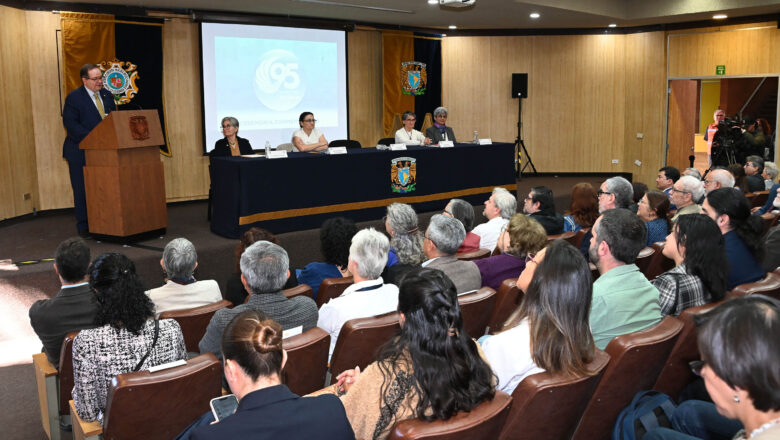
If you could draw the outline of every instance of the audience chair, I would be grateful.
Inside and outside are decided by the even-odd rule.
[[[768,233],[770,229],[778,224],[778,219],[780,219],[780,216],[772,213],[773,212],[767,212],[769,213],[762,214],[761,217],[763,225],[763,229],[762,236],[764,236]]]
[[[647,279],[652,281],[654,279],[659,275],[675,267],[675,264],[673,260],[663,255],[664,242],[656,242],[651,245],[651,247],[654,251],[646,268],[643,272]]]
[[[496,293],[496,303],[488,321],[489,333],[494,334],[501,330],[507,319],[520,303],[524,294],[517,285],[515,277],[503,281]]]
[[[646,277],[650,279],[647,274],[650,264],[652,257],[655,253],[655,249],[652,247],[646,247],[641,249],[636,259],[635,264]]]
[[[551,235],[547,235],[548,243],[550,243],[557,239],[561,239],[573,244],[576,238],[576,234],[573,232],[570,231],[559,234]]]
[[[758,191],[751,194],[746,194],[746,195],[751,203],[751,207],[762,207],[766,202],[768,198],[769,190],[765,190],[763,191]]]
[[[302,396],[320,389],[325,385],[330,341],[330,335],[323,329],[315,327],[307,331],[283,340],[282,345],[288,356],[287,362],[283,372],[283,381],[293,393]]]
[[[60,352],[59,371],[49,361],[44,353],[33,354],[33,365],[35,373],[41,419],[42,425],[47,437],[51,440],[57,440],[61,438],[60,427],[60,422],[65,425],[71,425],[70,410],[68,403],[71,397],[74,382],[73,375],[72,352],[73,341],[79,332],[71,332],[64,337]]]
[[[295,152],[299,152],[299,150],[291,143],[281,143],[283,144],[278,145],[276,149],[276,150],[280,151]]]
[[[581,377],[574,377],[567,375],[557,375],[546,372],[535,374],[525,378],[515,389],[512,395],[513,403],[509,415],[500,435],[500,440],[565,439],[570,437],[610,359],[609,355],[597,348],[594,358],[587,366],[592,375]]]
[[[484,335],[490,318],[495,308],[497,299],[496,291],[489,287],[484,287],[474,292],[462,294],[458,296],[458,301],[460,306],[463,324],[463,328],[470,337],[478,338]]]
[[[578,231],[571,242],[572,246],[573,244],[578,250],[584,237],[586,235],[590,228],[583,228]]]
[[[324,304],[328,302],[331,299],[339,296],[348,287],[353,283],[353,278],[351,277],[335,278],[328,278],[324,279],[319,287],[316,299],[316,302],[318,309]]]
[[[225,299],[217,302],[198,307],[188,309],[167,311],[160,314],[159,319],[175,319],[179,324],[183,334],[187,351],[195,353],[199,352],[198,344],[204,335],[207,327],[212,317],[216,311],[226,307],[232,307],[233,303]]]
[[[382,138],[377,141],[377,145],[381,145],[390,146],[390,145],[395,143],[395,138],[393,137],[386,137]]]
[[[763,279],[755,282],[739,285],[726,294],[727,296],[734,297],[740,297],[752,294],[763,294],[780,300],[780,275],[775,272],[769,272]]]
[[[305,284],[300,284],[296,286],[288,289],[282,290],[282,292],[287,299],[293,298],[297,296],[305,296],[309,298],[313,298],[313,289],[309,285]]]
[[[493,399],[482,403],[469,412],[461,412],[447,420],[436,420],[429,422],[416,419],[403,420],[395,424],[389,435],[387,440],[416,440],[420,439],[433,440],[459,440],[463,439],[476,440],[491,440],[496,439],[505,421],[512,405],[512,397],[501,391],[497,391]]]
[[[655,384],[652,389],[665,393],[676,400],[680,393],[695,377],[689,366],[689,362],[700,359],[697,342],[697,329],[693,321],[694,315],[706,312],[716,307],[725,301],[685,309],[677,318],[683,323],[683,327]]]
[[[386,314],[365,318],[360,318],[349,320],[342,326],[330,361],[331,383],[335,383],[337,375],[348,369],[352,369],[358,366],[363,369],[376,359],[377,349],[397,334],[400,329],[398,312],[391,312]]]
[[[334,147],[345,147],[348,149],[358,149],[362,148],[361,143],[355,140],[345,139],[335,140],[330,142],[328,146],[329,148]]]
[[[605,350],[611,358],[605,371],[587,405],[572,440],[599,439],[609,438],[619,412],[629,404],[636,393],[642,390],[649,390],[654,384],[670,353],[683,326],[682,322],[676,318],[668,316],[653,328],[616,337],[608,345]]]
[[[479,249],[475,251],[460,253],[456,254],[457,259],[463,261],[470,261],[480,259],[487,258],[491,256],[491,251],[487,249]]]
[[[106,411],[102,428],[98,422],[85,422],[79,418],[72,399],[69,403],[73,416],[73,440],[102,438],[116,440],[131,439],[160,440],[173,438],[199,417],[210,410],[209,402],[213,398],[222,395],[222,366],[212,352],[189,359],[185,365],[150,373],[148,370],[117,375],[112,381],[108,394]]]

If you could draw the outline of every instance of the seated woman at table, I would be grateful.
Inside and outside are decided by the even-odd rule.
[[[320,248],[325,262],[311,262],[302,269],[296,270],[299,283],[308,285],[313,289],[314,299],[323,280],[327,278],[335,278],[351,276],[347,268],[351,240],[358,230],[353,221],[343,217],[335,217],[325,221],[320,229]]]
[[[216,141],[214,149],[210,152],[209,156],[213,157],[222,156],[236,156],[253,154],[253,150],[248,140],[237,136],[239,125],[239,121],[234,117],[229,116],[223,118],[221,122],[221,128],[225,138]]]
[[[299,118],[299,124],[301,128],[293,133],[292,142],[297,149],[302,152],[322,151],[328,149],[328,143],[321,131],[315,127],[315,120],[312,112],[302,112]]]
[[[434,144],[438,144],[441,140],[456,142],[455,136],[452,128],[446,125],[448,114],[446,107],[438,107],[433,111],[434,123],[434,127],[429,127],[426,131],[426,137],[430,138]]]
[[[408,111],[402,114],[403,127],[398,130],[395,134],[395,143],[402,143],[406,145],[427,145],[431,144],[431,139],[424,136],[421,132],[414,129],[414,127],[416,120],[416,116],[414,112]]]

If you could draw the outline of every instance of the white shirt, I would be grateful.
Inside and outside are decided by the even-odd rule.
[[[297,130],[293,134],[293,138],[297,137],[301,139],[306,145],[319,143],[320,136],[322,136],[322,132],[318,128],[314,127],[310,135],[306,135],[306,134],[302,128]]]
[[[471,232],[479,236],[480,236],[480,248],[487,249],[491,251],[495,248],[502,229],[509,221],[499,216],[475,227]]]
[[[218,284],[215,280],[204,280],[185,285],[179,284],[169,280],[165,285],[154,289],[151,289],[146,292],[155,305],[155,313],[158,315],[166,311],[175,310],[180,310],[203,306],[223,300]]]
[[[97,96],[97,99],[101,99],[99,92],[95,92],[91,90],[85,86],[83,86],[84,88],[87,92],[92,102],[96,107],[96,109],[100,110],[97,103],[95,96]],[[101,100],[101,104],[105,104],[102,102]],[[105,113],[105,109],[104,107],[104,111]]]
[[[539,367],[533,362],[530,343],[530,331],[527,319],[523,320],[515,327],[484,340],[481,345],[489,364],[498,378],[498,389],[511,395],[514,390],[521,381],[531,375],[546,371]]]
[[[375,316],[397,310],[398,298],[398,287],[393,284],[384,284],[381,276],[378,279],[359,282],[350,286],[339,296],[322,305],[319,311],[317,326],[327,331],[331,337],[329,352],[329,359],[333,352],[339,334],[344,323],[352,319]],[[371,290],[359,291],[358,290],[378,285],[382,286]]]
[[[421,132],[414,129],[411,130],[411,133],[407,131],[403,127],[396,131],[395,136],[395,143],[402,143],[406,145],[424,145],[425,136]]]

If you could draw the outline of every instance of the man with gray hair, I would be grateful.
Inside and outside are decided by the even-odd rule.
[[[474,291],[482,287],[481,273],[475,263],[471,261],[461,261],[454,255],[467,234],[462,223],[455,219],[441,214],[432,216],[425,235],[424,250],[428,260],[421,266],[440,270],[451,279],[456,288],[458,294]]]
[[[683,176],[673,185],[672,192],[670,197],[673,204],[677,206],[677,213],[672,217],[672,222],[676,222],[680,215],[695,214],[701,214],[701,206],[695,202],[699,200],[704,196],[704,188],[702,182],[691,176]]]
[[[193,273],[197,266],[197,253],[193,244],[185,238],[177,238],[172,240],[165,246],[160,264],[167,277],[166,284],[146,292],[154,304],[156,314],[160,314],[166,311],[186,309],[207,305],[222,300],[222,296],[216,280],[206,280],[198,281],[194,278]]]
[[[715,168],[705,175],[703,184],[706,194],[708,194],[715,189],[724,188],[732,188],[735,184],[735,178],[727,169]]]
[[[259,241],[246,248],[240,259],[241,281],[245,288],[250,294],[245,304],[237,305],[231,309],[225,308],[218,310],[213,316],[199,345],[200,353],[212,352],[221,359],[221,341],[223,332],[228,323],[237,315],[246,310],[260,310],[282,326],[283,330],[300,330],[304,332],[316,326],[318,314],[314,300],[308,297],[300,296],[289,299],[280,291],[290,275],[289,268],[289,259],[286,251],[281,247],[267,241]]]
[[[502,230],[511,218],[516,212],[517,202],[515,196],[505,189],[500,187],[495,187],[489,199],[484,202],[485,206],[483,214],[489,221],[475,227],[472,232],[480,237],[480,248],[487,249],[491,251],[495,248],[498,238]]]
[[[764,161],[762,157],[754,155],[746,157],[746,164],[743,166],[746,176],[745,180],[751,193],[765,190],[766,186],[762,176],[764,169]]]
[[[620,176],[616,176],[606,180],[601,184],[597,194],[599,209],[599,213],[603,213],[609,210],[620,208],[628,209],[633,200],[633,185],[626,179]],[[588,258],[590,245],[593,237],[593,227],[583,237],[580,246],[580,251],[587,260]]]
[[[691,176],[699,180],[701,180],[701,174],[698,169],[691,167],[689,167],[684,170],[682,174],[687,176]]]
[[[395,311],[398,303],[398,287],[393,284],[385,284],[381,276],[383,270],[387,262],[389,249],[389,241],[387,237],[373,228],[369,228],[359,231],[352,239],[347,266],[354,279],[354,284],[350,285],[340,296],[332,299],[320,308],[317,326],[328,332],[331,337],[330,341],[329,358],[332,354],[343,324],[352,319],[369,317]]]

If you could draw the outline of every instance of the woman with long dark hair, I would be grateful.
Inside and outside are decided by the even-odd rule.
[[[667,239],[663,249],[663,255],[675,261],[676,267],[658,276],[652,282],[659,292],[659,301],[662,314],[677,316],[686,308],[698,306],[721,300],[725,295],[728,280],[727,273],[728,263],[725,256],[724,239],[716,223],[705,215],[684,215],[679,217]]]
[[[84,421],[102,420],[106,407],[108,389],[113,378],[118,374],[142,370],[165,363],[187,358],[183,336],[179,324],[173,319],[154,320],[154,305],[146,294],[141,278],[137,274],[133,262],[124,255],[116,253],[101,254],[92,263],[88,271],[90,285],[95,292],[98,308],[96,319],[97,328],[82,330],[74,340],[73,351],[74,384],[73,399],[77,413]]]
[[[667,217],[669,212],[670,204],[669,198],[664,192],[652,190],[648,192],[639,200],[637,214],[644,223],[647,229],[647,247],[656,242],[664,241],[669,232],[669,222]]]
[[[582,376],[593,374],[586,367],[595,355],[595,343],[589,327],[589,319],[592,296],[592,280],[588,264],[577,249],[563,240],[557,240],[528,260],[526,268],[534,273],[521,304],[507,321],[501,333],[486,339],[482,342],[482,347],[491,366],[498,377],[498,388],[510,394],[525,377],[545,371],[555,374],[566,374],[574,376]]]
[[[598,202],[596,189],[589,183],[585,182],[580,182],[572,187],[570,208],[568,213],[564,218],[564,232],[577,232],[583,228],[590,228],[595,222],[599,215]]]
[[[385,439],[395,423],[404,419],[417,418],[424,420],[447,420],[458,412],[471,410],[484,401],[493,398],[495,392],[493,375],[489,366],[480,356],[477,346],[464,330],[455,287],[448,277],[438,270],[422,268],[409,271],[400,286],[398,309],[400,314],[401,332],[381,348],[376,362],[370,364],[362,374],[358,368],[341,373],[330,391],[346,393],[341,398],[357,439]]]

